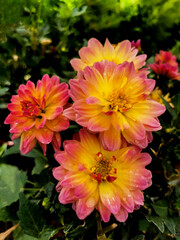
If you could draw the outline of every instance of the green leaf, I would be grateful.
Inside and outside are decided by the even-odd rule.
[[[0,148],[0,156],[4,153],[7,148],[7,143],[5,143],[1,145]]]
[[[168,102],[161,96],[159,95],[163,101],[164,104],[166,108],[171,115],[173,119],[176,119],[177,117],[176,111],[172,108]]]
[[[176,232],[177,236],[178,236],[179,234],[179,238],[177,237],[178,238],[175,240],[180,240],[179,229],[180,224],[180,220],[179,216],[178,216],[174,218],[174,220],[176,228]]]
[[[154,216],[146,216],[146,219],[150,222],[152,222],[155,226],[156,224],[156,226],[163,234],[164,230],[164,223],[162,219],[160,218],[162,217]]]
[[[13,230],[13,239],[16,240],[36,240],[39,238],[35,238],[31,236],[25,234],[19,226],[17,229],[16,228],[14,232]]]
[[[44,187],[46,193],[48,197],[49,198],[50,198],[52,194],[53,189],[54,191],[55,185],[55,184],[51,182],[48,182]]]
[[[47,159],[43,158],[35,158],[35,166],[32,171],[32,175],[36,174],[40,174],[47,164]]]
[[[47,158],[43,155],[44,154],[37,149],[35,147],[34,149],[25,155],[22,154],[20,155],[32,158],[42,158],[47,160]]]
[[[150,223],[145,219],[141,219],[140,221],[139,219],[139,230],[143,232],[143,231],[147,231],[148,228]]]
[[[4,207],[6,208],[1,208],[0,211],[0,221],[5,222],[15,220],[17,220],[17,218],[16,214],[12,212],[12,210],[8,207]]]
[[[0,88],[0,96],[1,96],[5,95],[8,91],[10,89],[6,88]]]
[[[9,103],[0,103],[0,109],[4,109],[7,108],[7,104]]]
[[[25,234],[27,234],[38,238],[44,226],[45,222],[45,220],[42,213],[37,205],[28,200],[23,193],[20,193],[20,205],[19,209],[18,214],[20,221],[20,225],[22,228]]]
[[[142,235],[139,235],[131,239],[132,240],[145,240],[145,236],[141,234]]]
[[[35,147],[33,150],[26,154],[21,154],[19,149],[20,145],[20,138],[19,138],[15,140],[13,140],[14,144],[15,145],[6,150],[2,156],[2,157],[6,157],[10,155],[19,153],[20,154],[23,156],[33,158],[42,158],[46,160],[48,159],[43,155],[44,154],[37,149]]]
[[[166,227],[167,227],[170,232],[170,233],[175,234],[176,234],[175,225],[175,223],[173,219],[171,218],[163,218],[164,223]]]
[[[152,204],[153,207],[155,211],[158,215],[162,217],[166,217],[168,214],[168,204],[166,200],[160,200]]]
[[[175,184],[175,189],[176,197],[179,198],[180,198],[180,189],[178,185],[179,184]]]
[[[151,57],[147,59],[146,64],[153,64],[155,62],[155,58],[156,57],[152,56]]]
[[[2,157],[6,157],[10,155],[20,153],[19,147],[20,141],[20,139],[17,139],[12,142],[14,142],[14,146],[13,146],[6,150],[2,156]]]
[[[55,229],[54,229],[50,227],[48,227],[46,226],[43,230],[41,234],[39,239],[42,240],[48,240],[56,234],[57,234],[60,229],[59,228]]]
[[[27,176],[25,172],[21,171],[16,167],[11,165],[3,164],[1,164],[0,167],[0,208],[2,208],[11,204],[19,199],[19,194],[21,190],[24,186],[26,182],[27,178]]]
[[[179,114],[180,112],[180,94],[178,94],[174,96],[171,101],[175,108],[176,113]]]
[[[179,212],[180,210],[180,198],[178,198],[175,204],[176,207]]]
[[[85,221],[84,224],[78,226],[74,229],[72,231],[68,231],[67,233],[67,237],[72,238],[74,238],[78,236],[82,235],[85,230]]]
[[[71,15],[71,17],[76,17],[81,15],[85,13],[87,9],[87,6],[83,6],[82,9],[82,10],[77,9],[79,8],[73,8]]]

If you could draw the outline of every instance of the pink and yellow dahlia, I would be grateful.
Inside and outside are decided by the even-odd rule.
[[[122,136],[125,138],[128,143],[136,145],[144,149],[152,139],[151,131],[156,131],[162,129],[157,117],[165,111],[165,107],[153,100],[148,98],[154,87],[155,81],[147,78],[145,73],[140,73],[136,71],[133,62],[129,63],[128,62],[118,65],[112,62],[104,61],[100,63],[96,63],[91,67],[86,67],[83,74],[80,79],[74,79],[70,80],[70,96],[74,102],[71,109],[68,109],[66,116],[72,118],[72,110],[76,111],[75,112],[74,120],[83,127],[87,127],[91,131],[96,132],[100,132],[100,136],[104,149],[114,151],[120,148]]]
[[[137,56],[138,50],[131,46],[131,42],[127,40],[125,40],[121,42],[116,45],[112,45],[109,41],[110,40],[106,39],[104,46],[96,39],[95,38],[91,38],[88,42],[88,46],[86,47],[81,48],[79,52],[80,59],[75,58],[71,60],[71,64],[75,71],[83,70],[87,66],[91,66],[96,62],[101,62],[102,60],[106,60],[111,61],[118,65],[126,61],[129,62],[133,62],[136,70],[140,69],[141,67],[145,65],[145,63],[146,55],[144,54]]]
[[[55,158],[61,166],[54,168],[53,173],[54,177],[59,181],[56,188],[59,193],[59,203],[66,204],[72,203],[77,215],[80,219],[85,219],[95,208],[99,211],[102,219],[104,222],[108,222],[112,213],[118,221],[123,222],[128,218],[128,213],[132,213],[136,209],[143,205],[144,198],[141,190],[148,188],[151,184],[151,172],[144,167],[151,162],[151,158],[149,154],[145,153],[141,153],[139,148],[133,146],[123,148],[113,152],[104,150],[98,139],[94,134],[90,134],[87,130],[81,129],[79,133],[80,141],[74,140],[69,140],[64,142],[64,151],[56,152],[55,154]]]
[[[65,83],[59,83],[59,79],[57,76],[49,77],[48,75],[44,75],[42,80],[38,80],[36,88],[32,81],[28,81],[26,85],[21,84],[17,92],[18,94],[12,96],[10,105],[8,103],[8,108],[11,112],[5,120],[5,124],[10,124],[11,126],[10,133],[12,133],[12,139],[17,139],[15,138],[21,137],[20,147],[20,151],[25,154],[32,150],[35,146],[37,141],[43,149],[45,155],[47,146],[51,141],[55,150],[59,150],[61,142],[61,138],[59,132],[68,128],[69,122],[67,118],[63,114],[63,107],[67,102],[69,98],[68,91],[68,85]]]

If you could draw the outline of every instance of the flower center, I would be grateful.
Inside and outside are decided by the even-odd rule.
[[[131,108],[132,108],[132,106],[127,99],[127,98],[124,94],[114,93],[115,94],[111,94],[108,99],[109,103],[109,110],[111,111],[115,111],[122,112],[126,111]]]
[[[96,163],[92,166],[91,171],[91,176],[100,183],[105,181],[107,180],[108,182],[112,182],[118,177],[116,177],[112,175],[116,174],[117,170],[116,168],[112,168],[112,164],[116,159],[113,155],[110,159],[106,159],[103,155],[103,154],[99,152],[99,153],[96,154],[95,159]]]
[[[23,115],[30,118],[33,118],[40,115],[41,111],[40,107],[38,105],[28,101],[23,101],[21,104],[23,112]]]
[[[30,118],[36,118],[34,117],[42,118],[41,113],[44,113],[44,110],[43,110],[45,106],[45,95],[42,100],[42,103],[39,102],[41,101],[33,97],[31,97],[32,99],[32,101],[25,100],[21,102],[22,112],[23,110],[23,116]]]

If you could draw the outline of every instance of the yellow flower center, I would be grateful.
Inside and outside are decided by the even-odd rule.
[[[103,154],[99,152],[99,153],[96,154],[95,159],[96,163],[92,166],[91,171],[91,176],[100,183],[107,180],[108,182],[112,182],[118,177],[112,176],[117,172],[116,168],[112,168],[112,164],[116,159],[113,155],[110,159],[106,159],[103,155]]]
[[[115,111],[122,112],[126,111],[131,108],[132,108],[132,106],[127,99],[127,98],[124,94],[114,93],[115,94],[111,94],[108,99],[109,103],[109,110],[111,111]]]

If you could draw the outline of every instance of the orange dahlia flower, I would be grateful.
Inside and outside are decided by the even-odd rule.
[[[25,154],[32,150],[35,147],[37,140],[43,150],[44,154],[46,153],[47,144],[51,142],[55,150],[59,150],[61,142],[61,140],[59,132],[68,128],[69,122],[67,118],[63,114],[63,107],[67,102],[69,98],[68,91],[68,85],[65,83],[59,83],[59,79],[56,75],[51,78],[47,75],[44,75],[42,80],[38,80],[36,88],[32,81],[28,81],[26,85],[20,85],[16,95],[12,96],[10,105],[8,103],[8,108],[11,112],[5,120],[5,124],[10,124],[11,126],[10,133],[12,133],[12,139],[17,139],[15,138],[21,137],[20,147],[20,151]]]
[[[59,198],[60,203],[65,204],[73,203],[73,208],[80,219],[85,219],[95,208],[99,211],[102,219],[104,222],[108,222],[112,213],[118,221],[123,222],[128,218],[128,213],[132,213],[136,209],[143,205],[144,198],[141,190],[148,188],[151,184],[151,172],[144,167],[151,162],[151,158],[149,154],[145,153],[141,153],[139,148],[133,146],[123,148],[119,150],[112,152],[104,150],[98,139],[94,134],[90,134],[87,130],[81,129],[79,133],[80,141],[74,140],[69,140],[64,142],[64,151],[56,152],[55,154],[55,158],[61,166],[54,168],[53,173],[54,177],[59,181],[56,188],[59,193],[60,191]]]
[[[116,45],[112,45],[109,41],[110,40],[106,39],[104,46],[96,39],[95,38],[91,38],[88,42],[88,46],[86,47],[81,48],[79,52],[80,58],[80,59],[75,58],[70,61],[70,62],[75,71],[83,70],[87,66],[91,66],[96,62],[101,62],[102,60],[106,60],[114,62],[116,64],[120,64],[126,61],[129,62],[133,62],[136,70],[141,68],[141,67],[145,65],[145,63],[146,55],[144,54],[137,56],[138,50],[131,46],[131,42],[127,40],[125,40],[121,42]]]
[[[70,80],[70,95],[74,102],[71,109],[75,111],[74,120],[83,127],[87,127],[91,131],[96,132],[100,132],[100,136],[104,149],[112,151],[117,150],[121,145],[121,135],[131,144],[134,144],[144,149],[152,139],[151,131],[156,131],[161,129],[161,127],[157,117],[165,111],[165,107],[153,100],[148,98],[154,87],[155,81],[151,79],[147,79],[145,73],[140,73],[136,71],[133,62],[129,63],[128,62],[118,65],[112,62],[104,61],[103,62],[94,64],[93,67],[86,67],[83,74],[80,79],[74,79]],[[69,109],[66,116],[71,118],[71,111]]]

